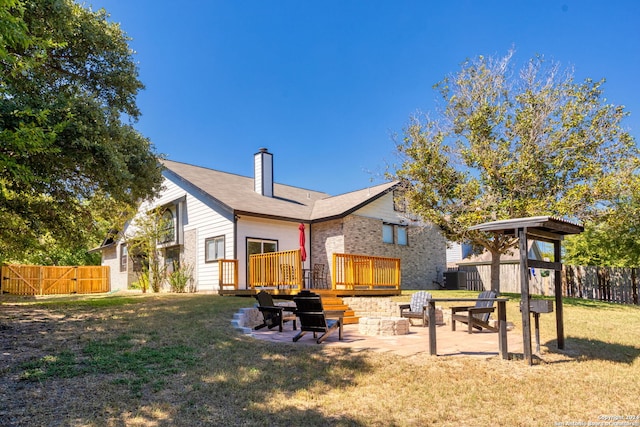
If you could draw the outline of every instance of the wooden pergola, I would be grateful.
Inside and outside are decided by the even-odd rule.
[[[522,305],[521,303],[524,357],[530,366],[532,362],[531,329],[530,315],[531,311],[529,288],[529,267],[553,270],[557,273],[554,276],[555,294],[557,342],[558,349],[564,349],[564,331],[562,293],[562,281],[561,242],[566,235],[578,234],[584,231],[583,226],[559,219],[547,216],[539,216],[535,217],[521,218],[489,222],[472,227],[469,229],[513,236],[519,239],[519,249]],[[528,239],[554,244],[554,262],[528,259]]]

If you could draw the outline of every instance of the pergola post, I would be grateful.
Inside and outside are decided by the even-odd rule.
[[[562,285],[562,269],[554,272],[554,286],[555,294],[556,316],[557,344],[558,349],[564,349],[564,333],[563,310]],[[560,241],[554,241],[554,260],[559,263],[562,264],[561,255],[561,246]]]
[[[521,289],[521,308],[522,320],[523,342],[523,357],[530,366],[533,362],[532,356],[531,333],[530,310],[529,278],[528,255],[528,250],[527,227],[517,228],[517,235],[519,243],[520,267]]]

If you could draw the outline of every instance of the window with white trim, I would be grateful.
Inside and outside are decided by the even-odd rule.
[[[225,258],[225,240],[224,236],[218,236],[214,237],[205,239],[205,262],[213,262]]]
[[[128,263],[128,249],[126,245],[127,244],[121,244],[120,247],[120,272],[124,272],[127,271]]]

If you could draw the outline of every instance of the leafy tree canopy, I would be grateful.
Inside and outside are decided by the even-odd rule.
[[[514,69],[512,51],[503,57],[480,57],[465,61],[458,73],[447,77],[435,86],[443,99],[443,108],[434,119],[426,115],[413,117],[397,147],[400,160],[394,175],[405,183],[411,211],[439,226],[447,238],[456,241],[469,241],[492,252],[492,289],[499,289],[499,256],[512,249],[515,241],[512,237],[468,231],[470,226],[494,220],[544,215],[584,221],[614,210],[621,194],[631,194],[637,184],[638,150],[632,137],[621,125],[627,113],[622,106],[607,104],[603,96],[602,81],[587,80],[576,84],[571,72],[539,56],[531,59],[519,70]]]
[[[617,208],[597,219],[586,223],[584,233],[567,238],[564,243],[564,262],[574,265],[595,266],[628,267],[640,267],[640,202],[638,198],[640,191],[636,191],[629,198],[621,197]]]
[[[71,247],[86,241],[86,232],[98,229],[96,217],[113,215],[115,207],[130,207],[155,194],[161,186],[161,169],[152,144],[132,127],[140,114],[135,101],[138,91],[143,88],[126,36],[117,24],[108,22],[105,10],[93,12],[69,0],[0,0],[0,252],[4,258],[19,258],[23,250],[37,247],[46,238]]]

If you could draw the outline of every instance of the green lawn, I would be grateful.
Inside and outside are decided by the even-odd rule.
[[[532,368],[520,360],[416,356],[408,358],[387,354],[349,351],[328,346],[286,345],[260,341],[239,334],[229,326],[234,311],[254,304],[254,299],[208,295],[113,295],[108,296],[66,297],[27,299],[0,297],[0,396],[0,425],[143,426],[252,425],[291,426],[314,425],[362,426],[463,425],[537,425],[544,426],[597,423],[616,417],[640,425],[640,392],[640,308],[571,299],[565,299],[566,351],[555,352],[555,316],[541,315],[542,359]],[[508,302],[508,318],[520,326],[517,298]]]

